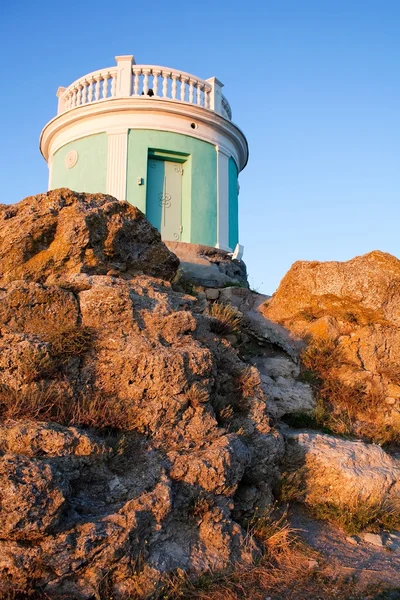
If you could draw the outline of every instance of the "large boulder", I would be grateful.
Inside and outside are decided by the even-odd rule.
[[[302,492],[304,502],[311,504],[327,503],[351,507],[357,502],[379,505],[391,504],[400,510],[400,460],[392,457],[377,445],[342,439],[330,435],[308,431],[287,430],[285,434],[287,449],[285,457],[285,467],[290,470],[296,469],[299,482],[298,490]]]
[[[266,301],[262,309],[264,316],[281,324],[308,349],[302,356],[305,364],[322,382],[322,392],[329,404],[328,412],[334,413],[334,418],[328,418],[328,426],[340,433],[354,433],[382,443],[389,442],[400,443],[400,260],[383,252],[376,251],[345,262],[298,262],[294,264],[282,281],[276,293]]]
[[[111,271],[123,274],[128,277],[140,272],[169,280],[175,275],[179,264],[177,257],[169,251],[161,240],[160,234],[146,219],[140,210],[126,202],[121,202],[108,195],[77,193],[64,188],[27,198],[15,205],[0,205],[0,282],[4,283],[19,279],[40,282],[45,282],[50,276],[53,280],[62,275],[80,273],[90,273],[105,274]]]
[[[294,263],[281,282],[279,288],[267,305],[265,313],[269,318],[285,324],[290,320],[309,315],[309,319],[323,313],[343,314],[353,310],[362,317],[377,322],[386,321],[400,326],[399,298],[400,294],[400,260],[389,254],[378,251],[374,251],[345,262],[333,261],[329,262],[301,261]]]

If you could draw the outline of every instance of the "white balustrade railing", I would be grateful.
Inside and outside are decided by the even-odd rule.
[[[215,77],[204,81],[190,74],[165,67],[149,65],[135,65],[132,56],[116,57],[117,66],[93,72],[75,81],[68,88],[59,88],[57,95],[59,99],[58,114],[62,113],[74,108],[95,102],[124,97],[151,98],[181,102],[212,110],[231,121],[232,115],[230,105],[221,92],[223,85]]]
[[[133,65],[132,70],[133,75],[132,96],[146,96],[180,101],[192,104],[206,108],[210,108],[211,104],[211,99],[212,85],[205,81],[197,78],[190,74],[159,66],[143,65]]]
[[[59,98],[63,108],[60,112],[64,112],[72,108],[97,101],[111,98],[116,96],[117,67],[100,70],[85,76],[76,81],[63,91]]]

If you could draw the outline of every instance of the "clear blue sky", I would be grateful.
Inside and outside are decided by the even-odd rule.
[[[240,232],[252,287],[271,294],[292,263],[297,260],[345,260],[377,248],[400,256],[399,218],[400,214],[400,2],[396,0],[286,0],[120,1],[89,0],[61,2],[43,0],[0,3],[1,90],[0,95],[1,141],[0,145],[1,203],[11,203],[47,189],[47,166],[37,148],[42,126],[56,114],[56,92],[58,85],[69,85],[73,80],[95,69],[113,65],[115,54],[134,54],[138,63],[167,65],[207,78],[214,75],[225,83],[224,91],[231,104],[234,120],[246,133],[250,148],[250,162],[240,178]]]

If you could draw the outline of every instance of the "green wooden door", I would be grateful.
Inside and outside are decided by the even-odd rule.
[[[181,240],[182,226],[182,179],[183,171],[180,163],[168,161],[149,159],[148,163],[147,180],[146,215],[148,219],[161,233],[162,239],[172,241],[177,241]]]

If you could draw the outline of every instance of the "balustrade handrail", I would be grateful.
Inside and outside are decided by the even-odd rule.
[[[59,99],[58,114],[63,113],[73,108],[91,103],[115,98],[130,97],[154,97],[158,100],[170,100],[194,105],[211,110],[230,120],[233,118],[229,103],[221,92],[222,84],[215,78],[204,80],[190,73],[159,65],[140,65],[132,64],[132,57],[117,57],[117,65],[92,72],[77,79],[66,88],[59,88],[57,95]]]
[[[112,66],[114,67],[100,69],[96,71],[87,74],[79,78],[73,82],[67,87],[63,93],[64,97],[70,91],[76,87],[83,82],[93,78],[104,76],[106,74],[112,76],[116,75],[117,71],[117,66]]]
[[[185,72],[169,67],[157,65],[146,65],[136,64],[132,66],[132,72],[135,73],[135,70],[141,70],[145,69],[165,71],[171,74],[176,75],[179,77],[183,76],[188,78],[199,82],[203,84],[211,91],[212,87],[210,83],[190,73]]]

